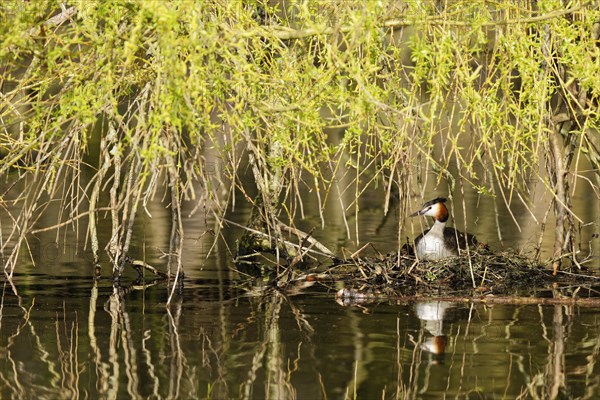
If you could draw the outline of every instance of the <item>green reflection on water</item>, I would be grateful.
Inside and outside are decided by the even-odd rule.
[[[165,310],[166,290],[161,285],[119,296],[110,283],[79,278],[67,280],[38,275],[38,285],[29,285],[25,277],[17,276],[13,285],[3,282],[0,348],[4,358],[0,370],[2,398],[76,398],[330,398],[432,398],[476,395],[496,398],[572,396],[600,396],[596,359],[600,348],[598,309],[560,306],[465,305],[442,302],[399,303],[387,302],[345,308],[334,301],[333,294],[314,286],[309,293],[289,297],[275,291],[259,297],[247,297],[228,286],[198,281],[189,284],[172,307]]]

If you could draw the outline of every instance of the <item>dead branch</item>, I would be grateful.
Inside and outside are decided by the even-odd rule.
[[[306,241],[312,245],[320,251],[326,254],[330,257],[334,257],[334,253],[324,245],[314,238],[310,233],[306,233],[294,227],[287,225],[280,221],[278,221],[281,230],[289,233],[294,234],[300,237],[304,237]]]
[[[167,278],[168,276],[169,275],[160,271],[156,268],[145,262],[141,260],[128,260],[132,266],[133,266],[137,269],[143,268],[158,276],[162,278]]]
[[[269,235],[263,232],[245,226],[237,223],[233,221],[223,218],[222,222],[241,228],[250,232],[257,235],[265,237],[270,237]],[[314,250],[312,249],[308,249],[309,252],[312,253],[330,258],[335,258],[334,254],[327,254],[321,251]],[[298,249],[302,248],[302,246],[285,240],[279,239],[284,245],[290,246]]]
[[[38,35],[43,27],[45,29],[57,27],[73,17],[77,12],[77,7],[73,6],[67,9],[61,4],[62,12],[54,16],[47,20],[39,27],[34,27],[29,30],[29,35],[32,36]]]

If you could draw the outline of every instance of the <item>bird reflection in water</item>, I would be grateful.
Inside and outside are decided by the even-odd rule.
[[[444,320],[447,310],[454,307],[454,304],[446,301],[428,301],[424,302],[417,302],[415,305],[415,312],[429,336],[421,343],[421,347],[432,355],[432,362],[437,363],[442,363],[444,358],[445,351],[447,343],[447,337],[443,331]]]

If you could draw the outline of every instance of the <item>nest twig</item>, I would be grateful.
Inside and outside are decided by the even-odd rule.
[[[557,277],[552,274],[552,270],[539,262],[535,262],[524,255],[512,252],[490,253],[471,252],[469,260],[466,255],[437,261],[425,261],[417,262],[414,257],[391,254],[383,258],[353,258],[335,265],[328,271],[330,275],[342,280],[351,288],[368,293],[405,296],[418,294],[481,293],[499,295],[520,294],[546,288],[553,283],[575,283],[588,284],[595,279],[600,285],[600,278],[590,274],[564,273]]]

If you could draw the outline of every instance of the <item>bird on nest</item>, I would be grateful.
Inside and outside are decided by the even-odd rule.
[[[415,238],[414,243],[414,252],[419,260],[439,260],[447,257],[459,255],[459,250],[466,250],[468,246],[477,246],[478,242],[475,236],[471,234],[462,232],[450,227],[446,227],[446,223],[449,217],[449,211],[445,204],[447,198],[439,197],[423,204],[421,209],[410,215],[412,217],[421,215],[433,217],[434,222],[433,226]]]

